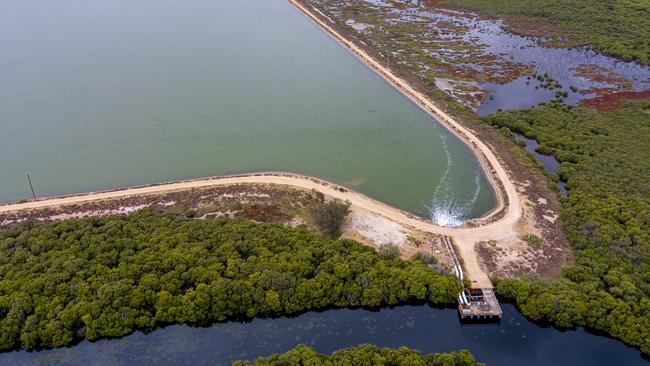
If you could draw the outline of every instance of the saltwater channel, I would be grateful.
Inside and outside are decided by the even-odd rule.
[[[87,2],[80,0],[11,0],[0,14],[0,167],[0,202],[13,201],[30,196],[24,173],[29,170],[39,195],[63,194],[162,181],[257,170],[285,170],[310,174],[337,181],[385,202],[453,225],[491,210],[495,196],[468,148],[338,45],[284,0],[213,1],[199,0],[189,3],[161,0]],[[264,319],[199,328],[179,325],[117,339],[83,343],[70,348],[33,352],[20,351],[0,354],[1,365],[142,365],[221,364],[287,350],[304,342],[323,352],[367,342],[382,346],[409,346],[429,353],[469,348],[479,360],[496,365],[643,364],[639,352],[617,341],[578,330],[563,332],[531,323],[508,304],[501,325],[461,326],[453,309],[434,309],[427,306],[407,306],[373,312],[365,310],[336,310],[307,313],[294,318]]]
[[[477,359],[490,365],[562,366],[567,365],[641,365],[645,363],[638,351],[615,340],[590,334],[581,329],[561,332],[552,328],[541,327],[527,320],[510,305],[503,305],[504,317],[500,325],[460,325],[455,309],[434,309],[427,306],[405,306],[377,311],[359,310],[333,310],[319,313],[311,312],[294,318],[256,319],[247,323],[228,323],[206,328],[196,328],[183,325],[172,326],[146,334],[139,332],[124,338],[113,340],[103,340],[93,343],[85,341],[75,347],[30,353],[25,351],[0,354],[0,364],[17,366],[30,365],[96,365],[135,366],[151,364],[160,365],[228,365],[234,360],[254,358],[288,350],[302,343],[310,345],[320,352],[330,353],[338,349],[368,342],[384,348],[406,346],[427,353],[469,349]]]

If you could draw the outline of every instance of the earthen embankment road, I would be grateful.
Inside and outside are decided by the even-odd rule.
[[[247,184],[266,184],[284,186],[299,189],[320,191],[328,197],[351,202],[352,210],[361,210],[374,213],[406,226],[410,226],[418,230],[438,234],[447,235],[453,238],[460,252],[468,277],[474,281],[476,286],[491,287],[489,279],[479,266],[472,244],[482,240],[499,240],[511,230],[510,220],[506,217],[483,226],[468,228],[451,228],[438,226],[434,222],[411,214],[336,184],[317,178],[289,173],[273,172],[240,175],[226,176],[160,184],[109,191],[95,192],[83,194],[48,198],[21,203],[0,205],[0,213],[16,212],[26,210],[40,209],[146,195],[163,194],[178,191],[228,185]]]
[[[523,206],[518,192],[506,169],[489,147],[473,133],[440,108],[431,100],[359,47],[339,34],[326,20],[322,20],[313,10],[294,0],[289,0],[293,5],[374,71],[447,128],[470,147],[476,156],[497,194],[497,205],[489,216],[476,221],[477,226],[452,228],[438,226],[432,221],[417,217],[356,192],[317,178],[287,173],[262,173],[243,175],[217,177],[131,188],[119,190],[51,198],[18,204],[0,205],[0,213],[83,203],[91,201],[106,200],[139,195],[158,194],[181,190],[202,188],[221,185],[246,184],[272,184],[310,190],[315,189],[330,197],[350,201],[353,209],[359,209],[378,214],[401,224],[423,231],[452,237],[460,253],[466,273],[476,287],[492,287],[488,276],[479,265],[474,246],[476,242],[494,240],[511,240],[517,238],[516,225],[521,218]],[[503,215],[497,214],[504,211]]]
[[[483,218],[488,224],[470,229],[456,229],[453,239],[464,261],[464,267],[477,286],[490,284],[488,277],[479,267],[474,247],[475,243],[482,240],[496,240],[511,239],[518,236],[514,227],[523,216],[523,204],[518,192],[506,169],[493,152],[483,141],[442,109],[438,107],[436,103],[397,75],[388,67],[370,55],[362,48],[336,31],[330,20],[319,16],[318,12],[296,0],[288,1],[308,17],[318,26],[326,32],[367,66],[378,74],[435,119],[446,127],[470,147],[485,172],[497,195],[497,205],[491,213],[495,215],[505,208],[505,214],[495,222],[490,223],[490,217]]]

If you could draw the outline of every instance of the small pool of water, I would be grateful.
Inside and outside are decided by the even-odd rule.
[[[365,22],[375,26],[356,29],[382,48],[389,48],[396,63],[403,63],[413,66],[423,80],[435,79],[436,86],[473,108],[481,116],[493,113],[499,110],[528,108],[560,97],[564,103],[575,104],[582,100],[617,91],[638,91],[650,89],[650,67],[604,55],[586,47],[570,48],[547,47],[545,38],[525,37],[507,32],[502,21],[483,18],[475,13],[442,8],[427,2],[418,1],[408,2],[404,1],[394,2],[374,0],[352,3],[342,0],[318,0],[322,7],[344,22]]]
[[[513,62],[529,65],[539,74],[547,74],[563,86],[551,90],[541,87],[542,82],[533,77],[522,76],[510,82],[501,84],[481,83],[482,87],[488,90],[493,99],[488,98],[477,108],[477,114],[482,116],[493,113],[500,109],[522,109],[555,99],[555,93],[559,91],[567,91],[567,96],[563,98],[564,102],[573,105],[584,99],[592,98],[608,89],[617,91],[630,90],[638,91],[650,88],[650,68],[633,62],[625,62],[596,52],[586,47],[576,48],[554,48],[542,46],[539,39],[512,34],[505,31],[502,22],[490,20],[474,20],[466,39],[474,37],[486,46],[484,50],[487,54],[498,55]],[[571,91],[570,86],[576,87],[578,91]]]
[[[552,173],[556,173],[559,169],[561,164],[554,156],[541,154],[536,151],[536,148],[540,145],[536,140],[527,138],[525,136],[518,134],[515,135],[515,140],[521,141],[525,141],[526,143],[525,149],[529,152],[534,153],[536,158],[541,162],[545,169]],[[564,181],[560,180],[557,183],[560,190],[563,195],[566,196],[568,195],[568,190]]]
[[[630,366],[647,364],[638,351],[616,340],[593,335],[581,329],[564,331],[539,326],[527,320],[510,305],[503,305],[504,317],[500,325],[461,325],[454,309],[433,309],[427,306],[405,306],[377,311],[359,310],[333,310],[319,313],[311,312],[294,318],[256,319],[247,323],[228,323],[206,328],[197,328],[181,325],[167,327],[145,335],[141,331],[120,339],[85,342],[71,348],[32,352],[23,351],[0,354],[0,364],[16,366],[31,365],[95,365],[138,366],[148,364],[163,365],[226,365],[237,359],[250,359],[279,352],[284,352],[302,343],[308,344],[320,352],[330,353],[338,349],[369,342],[382,347],[408,347],[418,349],[425,353],[454,351],[460,349],[469,349],[477,359],[490,365],[525,365],[529,366],[622,365]]]

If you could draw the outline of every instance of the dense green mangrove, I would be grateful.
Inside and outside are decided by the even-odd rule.
[[[612,335],[640,348],[646,355],[650,353],[650,100],[628,101],[623,108],[610,112],[601,112],[588,108],[553,104],[522,111],[503,112],[484,118],[485,122],[508,131],[516,131],[539,142],[538,152],[553,154],[561,163],[559,177],[567,182],[569,193],[561,215],[565,233],[573,248],[576,258],[575,265],[565,269],[561,279],[546,283],[507,279],[498,280],[498,292],[502,295],[514,299],[523,313],[532,319],[549,322],[562,327],[583,326]]]
[[[444,0],[445,4],[463,7],[499,17],[505,16],[514,31],[528,35],[558,35],[557,40],[566,46],[589,45],[601,52],[607,53],[627,61],[634,60],[643,64],[650,64],[650,2],[634,0],[616,0],[612,1],[594,0],[541,0],[523,1],[501,0]]]
[[[441,353],[424,355],[418,351],[404,347],[396,348],[380,348],[366,343],[358,346],[339,350],[328,356],[317,352],[313,349],[305,345],[300,345],[283,354],[275,354],[269,357],[260,357],[253,362],[243,361],[236,361],[232,366],[259,366],[304,365],[343,366],[354,365],[409,366],[478,366],[483,364],[477,362],[469,351],[465,350],[449,353]]]
[[[30,222],[0,230],[0,349],[52,347],[64,346],[84,337],[90,340],[127,335],[137,329],[146,329],[173,323],[186,323],[202,325],[234,319],[291,314],[331,307],[373,307],[417,301],[433,304],[451,304],[461,285],[454,277],[440,275],[420,261],[405,261],[389,256],[380,256],[371,248],[353,241],[315,235],[303,227],[295,228],[230,219],[194,220],[150,210],[144,210],[125,216],[97,217],[46,223]]]

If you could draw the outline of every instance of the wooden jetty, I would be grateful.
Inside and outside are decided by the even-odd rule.
[[[501,320],[502,312],[493,288],[470,288],[464,287],[463,291],[458,296],[458,309],[460,318],[464,321],[483,322],[489,322]],[[455,275],[462,281],[465,279],[461,264],[459,261],[449,237],[443,236],[443,242],[451,255]]]

